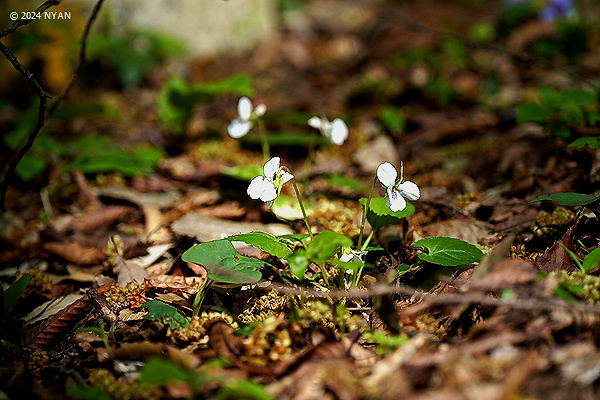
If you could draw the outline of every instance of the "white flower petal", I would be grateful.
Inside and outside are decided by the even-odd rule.
[[[397,176],[397,172],[393,165],[388,162],[385,162],[378,167],[377,172],[377,176],[379,180],[384,186],[388,188],[393,187],[396,181]]]
[[[240,119],[245,121],[249,120],[252,112],[253,107],[252,104],[251,100],[247,97],[241,97],[238,103],[238,114]]]
[[[402,211],[406,206],[406,201],[402,196],[399,191],[392,188],[387,191],[388,194],[386,203],[392,212]]]
[[[410,181],[406,181],[396,186],[401,195],[412,201],[417,200],[420,198],[420,191],[418,187],[414,182]]]
[[[267,109],[265,104],[260,104],[255,108],[254,113],[255,117],[260,117],[265,114],[266,110]]]
[[[274,186],[271,182],[266,182],[268,183],[264,185],[264,190],[260,197],[260,199],[264,202],[269,203],[273,201],[277,196],[277,192]],[[268,206],[271,207],[271,205]]]
[[[317,129],[321,129],[322,125],[322,121],[319,117],[315,116],[313,116],[308,120],[308,124],[312,127]]]
[[[248,133],[252,126],[252,122],[248,121],[243,121],[239,119],[234,119],[228,126],[228,132],[230,136],[237,139],[242,137]]]
[[[351,261],[354,257],[354,255],[350,253],[346,253],[348,254],[342,254],[339,258],[339,260],[343,262],[347,262]]]
[[[338,145],[342,145],[346,139],[348,135],[348,129],[344,121],[340,118],[336,118],[332,123],[330,135],[330,139],[334,144]]]
[[[278,172],[280,165],[280,158],[278,157],[273,157],[271,160],[267,161],[264,165],[264,174],[267,179],[272,182],[273,182],[275,178],[275,174]]]
[[[283,185],[295,177],[290,173],[286,171],[281,171],[281,181]]]
[[[268,188],[273,186],[266,178],[262,176],[258,176],[253,179],[250,184],[247,190],[247,194],[253,199],[259,199]]]

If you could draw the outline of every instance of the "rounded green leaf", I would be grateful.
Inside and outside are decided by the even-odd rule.
[[[309,260],[320,262],[329,260],[338,249],[340,247],[351,247],[353,243],[349,237],[332,231],[324,231],[319,233],[308,246],[306,250]]]
[[[291,254],[292,252],[288,246],[279,239],[270,234],[262,232],[250,232],[248,233],[240,234],[228,237],[227,240],[232,241],[238,241],[246,243],[279,258],[284,258]]]
[[[417,256],[423,260],[435,264],[445,266],[458,266],[465,265],[480,261],[484,254],[475,246],[471,244],[455,238],[443,237],[427,237],[414,242],[411,246],[416,246],[425,247],[429,253],[422,253]]]
[[[204,266],[209,272],[208,277],[219,282],[242,284],[258,282],[262,275],[259,269],[265,262],[248,257],[240,256],[228,239],[222,239],[198,244],[184,252],[182,256],[182,260],[188,262],[193,262]]]
[[[531,202],[538,202],[544,200],[548,200],[553,201],[561,205],[566,206],[573,206],[571,207],[582,206],[588,204],[600,199],[600,196],[597,196],[585,194],[568,192],[558,192],[545,196],[540,196],[530,201]]]
[[[414,214],[415,210],[414,206],[407,202],[406,206],[403,210],[395,212],[391,211],[387,205],[385,197],[376,197],[371,199],[368,212],[367,210],[367,219],[372,227],[375,231],[384,226],[389,225],[401,219]],[[367,200],[366,198],[362,198],[358,201],[364,207]]]

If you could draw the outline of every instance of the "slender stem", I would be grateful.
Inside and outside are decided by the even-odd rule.
[[[360,231],[358,244],[357,248],[361,248],[363,236],[364,228],[366,220],[368,209],[369,211],[370,202],[372,198],[376,181],[377,180],[377,176],[375,174],[373,181],[367,201],[363,209],[363,213]]]
[[[258,127],[261,140],[263,156],[265,162],[269,160],[271,158],[270,155],[270,149],[267,137],[266,129],[264,123],[262,119],[258,119]]]
[[[315,260],[315,262],[319,267],[322,273],[323,278],[325,285],[329,286],[329,281],[327,271],[322,263],[316,262]]]
[[[293,178],[292,181],[297,198],[303,215],[303,219],[307,228],[310,238],[313,239],[313,236],[311,228],[308,222],[308,218],[304,207],[298,187],[295,178]]]
[[[192,316],[195,317],[199,315],[199,311],[207,290],[208,288],[212,282],[211,278],[206,277],[204,281],[202,283],[199,289],[194,298],[193,305],[193,311]]]
[[[374,234],[374,230],[372,230],[365,241],[365,242],[360,249],[362,251],[364,251],[366,249],[370,242]]]

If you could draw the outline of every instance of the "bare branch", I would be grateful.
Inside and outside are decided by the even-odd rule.
[[[0,51],[19,73],[34,87],[40,99],[38,111],[38,118],[35,127],[30,133],[24,146],[16,153],[11,158],[5,166],[3,175],[0,182],[0,209],[4,210],[6,193],[8,188],[9,180],[22,158],[32,146],[35,139],[45,124],[47,100],[53,97],[42,88],[35,78],[32,73],[22,66],[12,52],[5,45],[0,42]],[[81,47],[79,57],[79,63],[71,79],[52,105],[47,116],[51,115],[59,104],[64,98],[72,86],[80,70],[85,63],[85,52],[87,41],[92,25],[96,18],[102,4],[104,0],[98,0],[95,5],[86,24],[81,40],[80,39]],[[12,33],[21,26],[28,24],[32,20],[19,20],[10,27],[0,32],[0,38]],[[63,0],[48,0],[35,10],[38,12],[42,12],[52,6],[59,4]]]
[[[18,152],[14,154],[6,165],[4,174],[0,183],[0,209],[4,210],[4,206],[6,193],[10,176],[13,174],[18,164],[27,151],[31,148],[35,139],[45,123],[45,115],[47,100],[52,96],[44,90],[34,77],[33,74],[23,67],[12,53],[4,44],[0,42],[0,51],[14,67],[34,88],[38,94],[40,101],[38,109],[38,118],[35,127],[29,135],[25,144]]]
[[[0,31],[0,39],[1,39],[14,32],[20,27],[28,24],[34,20],[30,19],[22,19],[24,20],[18,19],[20,20],[15,21],[11,26]],[[60,4],[62,0],[47,0],[35,10],[36,13],[43,12],[49,8],[56,5]]]

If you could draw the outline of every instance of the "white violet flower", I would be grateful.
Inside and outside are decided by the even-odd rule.
[[[378,167],[377,174],[378,179],[387,190],[387,199],[386,203],[392,212],[402,211],[406,206],[405,198],[413,201],[419,199],[420,195],[420,191],[417,185],[411,181],[406,181],[402,182],[403,178],[403,163],[400,164],[400,176],[397,181],[397,172],[393,165],[388,162],[385,162]]]
[[[266,111],[266,107],[264,104],[260,104],[254,108],[251,100],[247,97],[241,97],[238,103],[238,117],[229,124],[227,129],[230,136],[237,139],[242,137],[247,134],[252,127],[255,120],[263,115]]]
[[[362,257],[368,252],[366,251],[359,251],[351,249],[349,249],[350,253],[345,253],[340,255],[339,260],[343,262],[361,262],[362,264],[363,260]]]
[[[274,157],[264,164],[264,176],[256,176],[251,182],[247,190],[248,195],[253,199],[259,199],[267,203],[270,208],[273,202],[278,195],[283,185],[295,177],[292,174],[284,170],[280,165],[280,157]]]
[[[308,124],[312,127],[320,130],[321,133],[331,142],[337,145],[342,145],[348,136],[348,129],[345,123],[342,119],[338,118],[335,119],[331,122],[325,118],[321,118],[314,116],[308,120]]]

